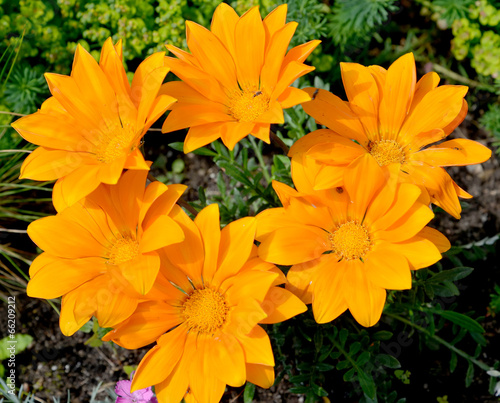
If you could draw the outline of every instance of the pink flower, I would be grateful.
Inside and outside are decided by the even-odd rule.
[[[158,402],[150,386],[143,389],[137,390],[131,393],[131,380],[122,380],[118,381],[115,387],[115,392],[118,396],[115,403],[158,403]],[[132,374],[131,377],[132,380]]]

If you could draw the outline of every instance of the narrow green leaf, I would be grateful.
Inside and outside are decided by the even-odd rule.
[[[468,388],[472,383],[474,376],[474,367],[473,363],[469,361],[465,381],[465,386]]]
[[[464,278],[471,274],[474,269],[470,267],[457,267],[457,268],[446,270],[436,274],[426,281],[432,283],[438,283],[446,281],[456,281]]]
[[[383,330],[375,333],[372,337],[374,340],[378,340],[383,341],[391,339],[393,335],[393,333],[389,331]]]
[[[457,365],[457,354],[455,352],[451,352],[450,367],[450,371],[452,374],[455,370]]]
[[[446,311],[436,310],[432,309],[431,312],[437,314],[450,321],[471,332],[475,332],[484,333],[485,331],[483,327],[479,323],[473,319],[460,313],[452,311]]]
[[[174,143],[169,143],[168,146],[177,151],[183,152],[183,148],[184,144],[183,142],[172,142]]]
[[[361,387],[363,391],[369,398],[374,399],[375,399],[376,395],[376,388],[375,383],[372,376],[368,374],[361,370],[358,370],[358,377],[360,384]]]
[[[378,362],[383,365],[389,368],[396,369],[401,367],[401,366],[398,360],[394,357],[390,355],[386,354],[378,354],[376,357],[376,362]]]
[[[255,392],[255,386],[253,383],[247,382],[244,389],[243,398],[244,403],[251,403],[253,400]]]

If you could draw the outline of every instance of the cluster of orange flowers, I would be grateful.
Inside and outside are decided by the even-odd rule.
[[[348,103],[324,90],[309,88],[302,90],[290,86],[295,80],[314,69],[303,63],[320,41],[313,41],[287,50],[298,23],[286,23],[287,5],[279,6],[263,20],[256,6],[240,17],[224,2],[216,9],[210,30],[187,21],[187,43],[191,54],[167,45],[176,59],[157,52],[140,64],[130,85],[123,67],[121,42],[105,41],[99,63],[79,45],[70,76],[45,74],[52,94],[37,113],[20,119],[12,125],[27,140],[40,146],[23,163],[21,176],[36,180],[56,180],[52,199],[58,214],[35,221],[28,228],[29,237],[44,251],[31,265],[28,295],[48,299],[62,296],[60,326],[64,335],[72,335],[94,315],[102,326],[114,329],[104,337],[126,348],[137,348],[157,342],[141,361],[133,381],[133,390],[155,385],[159,402],[181,401],[219,402],[226,385],[241,386],[247,381],[266,388],[274,384],[274,361],[269,338],[260,324],[278,323],[305,311],[309,303],[318,323],[330,322],[348,309],[361,326],[377,324],[385,304],[386,290],[411,289],[412,271],[434,264],[451,245],[440,232],[426,226],[433,217],[431,202],[458,218],[460,214],[459,197],[472,197],[452,181],[442,166],[476,164],[490,158],[490,150],[476,142],[459,138],[428,147],[451,133],[467,114],[466,86],[438,85],[439,76],[429,72],[417,82],[413,54],[403,55],[387,69],[344,62],[341,67]],[[290,150],[294,189],[277,182],[273,184],[283,206],[229,223],[221,231],[217,204],[206,207],[192,220],[176,203],[186,186],[146,183],[150,165],[139,151],[142,137],[159,117],[171,109],[163,127],[164,133],[189,127],[183,150],[189,152],[220,138],[230,148],[249,134],[269,143],[271,124],[283,123],[283,109],[298,105],[328,129],[320,129],[301,138]],[[182,80],[162,84],[169,69]],[[275,265],[292,265],[286,277]]]

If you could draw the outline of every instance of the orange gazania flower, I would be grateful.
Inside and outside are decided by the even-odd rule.
[[[285,265],[293,265],[287,275],[290,289],[306,303],[312,303],[314,317],[319,324],[331,321],[348,309],[357,321],[364,326],[373,326],[380,318],[386,298],[386,289],[400,290],[411,288],[412,282],[411,271],[431,265],[441,259],[441,253],[449,248],[449,242],[440,232],[425,226],[434,216],[428,205],[428,196],[413,184],[397,182],[397,175],[391,175],[389,181],[385,181],[383,171],[373,159],[366,155],[359,158],[345,169],[344,188],[339,188],[322,204],[296,193],[290,188],[279,193],[285,207],[267,210],[257,216],[258,224],[259,256],[269,262]]]
[[[126,319],[134,312],[139,300],[145,298],[151,290],[160,269],[159,248],[184,240],[182,228],[167,215],[187,186],[181,185],[166,185],[155,181],[145,188],[147,171],[127,171],[116,185],[101,185],[90,195],[69,207],[63,205],[63,210],[56,215],[36,220],[28,226],[28,235],[45,252],[35,259],[30,268],[30,279],[27,289],[28,296],[51,299],[62,296],[60,327],[65,336],[73,334],[94,315],[102,327],[112,327]]]
[[[296,22],[286,23],[287,4],[279,6],[262,21],[258,7],[253,7],[240,17],[228,4],[222,3],[215,10],[210,31],[192,21],[186,21],[187,42],[191,55],[171,45],[166,46],[179,59],[166,57],[166,65],[184,82],[169,82],[162,87],[161,93],[171,95],[179,100],[163,124],[163,133],[190,127],[184,145],[184,152],[189,152],[220,138],[228,148],[233,149],[236,143],[249,134],[270,143],[270,123],[284,123],[283,110],[311,99],[306,92],[290,86],[296,79],[315,69],[302,63],[321,41],[315,40],[293,48],[287,53],[288,46],[297,26]]]
[[[366,67],[353,63],[341,63],[342,78],[349,102],[345,102],[329,92],[312,88],[305,89],[314,99],[302,105],[306,112],[331,130],[319,130],[305,136],[294,144],[289,155],[296,159],[296,171],[306,169],[315,189],[323,189],[341,186],[344,169],[357,159],[366,154],[374,158],[381,167],[396,163],[400,165],[399,180],[417,184],[428,192],[433,203],[439,206],[455,217],[460,218],[461,208],[458,197],[469,198],[473,197],[459,187],[442,167],[448,166],[476,164],[486,161],[491,155],[491,150],[472,140],[462,139],[450,140],[437,145],[426,147],[448,136],[463,120],[467,113],[467,104],[464,98],[468,87],[449,85],[438,86],[439,76],[433,72],[426,74],[416,83],[416,72],[413,54],[409,53],[401,57],[386,70],[379,66]],[[304,157],[313,161],[304,161]]]
[[[172,215],[186,233],[186,241],[171,247],[164,247],[162,257],[162,274],[171,282],[164,285],[164,298],[140,303],[136,311],[127,321],[105,336],[104,340],[112,340],[125,348],[138,348],[157,340],[157,344],[143,358],[134,376],[132,391],[154,385],[159,402],[180,402],[189,389],[189,397],[199,402],[218,402],[223,394],[226,385],[241,386],[247,380],[262,387],[269,388],[274,382],[274,360],[269,338],[259,323],[275,323],[283,321],[306,310],[306,306],[290,292],[277,286],[286,280],[279,269],[257,257],[257,248],[254,244],[256,219],[249,217],[232,222],[220,231],[218,206],[214,204],[201,211],[193,222],[180,208],[174,207]]]
[[[164,53],[156,53],[140,64],[130,86],[123,66],[121,40],[115,46],[109,38],[103,45],[99,65],[84,48],[78,45],[75,55],[71,76],[46,73],[46,77],[52,97],[45,101],[38,112],[18,120],[11,125],[27,140],[40,146],[26,159],[21,169],[21,177],[37,180],[56,180],[54,204],[72,204],[93,191],[101,183],[116,184],[124,168],[136,170],[150,170],[138,148],[144,134],[176,99],[166,95],[157,95],[168,69],[164,64]],[[60,201],[58,197],[64,197],[65,201]]]

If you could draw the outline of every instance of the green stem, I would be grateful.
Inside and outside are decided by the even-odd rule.
[[[488,365],[478,360],[461,350],[457,348],[443,339],[436,335],[431,334],[428,330],[418,325],[413,323],[409,320],[395,314],[385,312],[384,314],[400,321],[407,324],[443,345],[452,351],[461,356],[467,360],[472,362],[483,370],[488,371],[491,369]]]
[[[264,177],[266,180],[268,184],[272,181],[271,177],[268,171],[261,152],[259,149],[255,140],[252,136],[248,136],[248,138],[255,153],[258,160],[260,166],[263,172]]]
[[[433,63],[433,69],[437,72],[447,76],[452,79],[467,85],[471,87],[475,87],[486,90],[490,92],[496,92],[496,88],[487,84],[484,84],[474,80],[472,80],[450,70],[445,67],[438,64]]]

